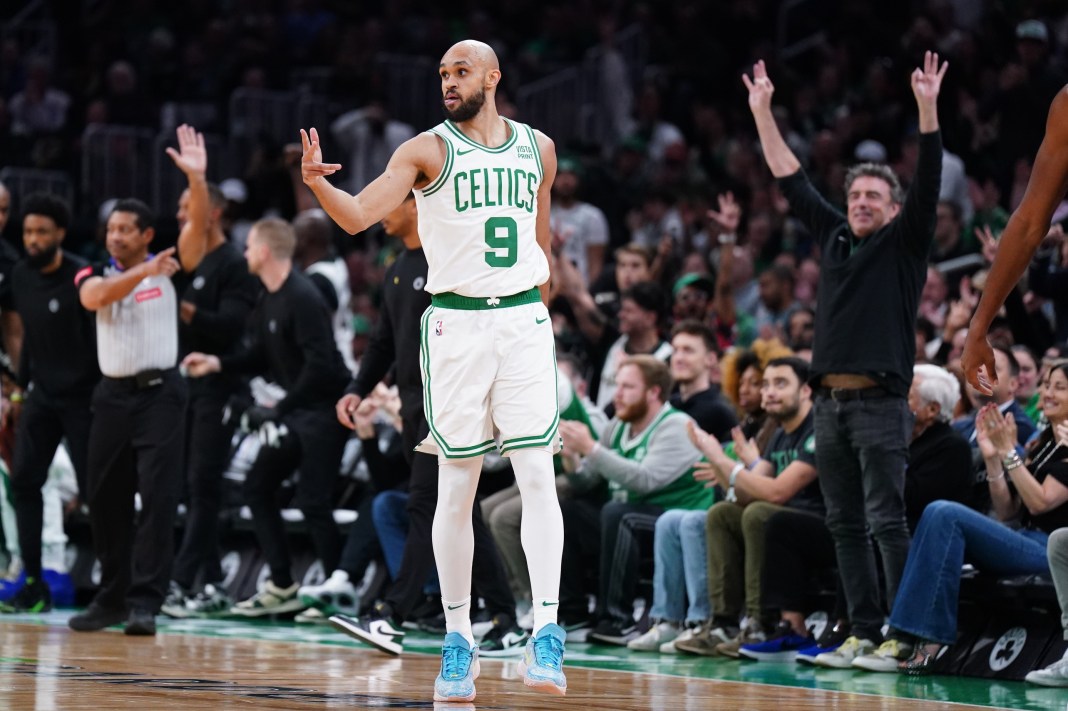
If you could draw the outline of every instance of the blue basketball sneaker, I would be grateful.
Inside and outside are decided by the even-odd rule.
[[[21,589],[25,585],[26,577],[25,571],[21,571],[16,579],[0,579],[0,600],[5,602],[11,600]]]
[[[479,676],[478,647],[470,645],[461,633],[453,632],[446,635],[443,645],[441,670],[435,681],[434,701],[463,702],[473,701],[475,697],[474,680]]]
[[[518,671],[527,686],[537,690],[559,695],[566,695],[566,678],[562,670],[562,664],[566,631],[557,624],[548,624],[527,642],[523,658],[518,667]]]

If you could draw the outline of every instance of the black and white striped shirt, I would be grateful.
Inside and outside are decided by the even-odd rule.
[[[176,365],[178,356],[178,314],[176,290],[168,276],[157,275],[144,278],[125,298],[96,310],[97,328],[97,352],[101,373],[113,378],[130,377],[147,370],[172,368]],[[75,278],[76,285],[92,276],[108,277],[122,272],[121,268],[112,260],[107,263],[84,268]]]

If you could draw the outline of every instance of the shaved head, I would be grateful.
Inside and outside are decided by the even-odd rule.
[[[488,71],[500,69],[498,58],[494,50],[487,44],[480,41],[467,39],[456,43],[446,52],[441,61],[441,66],[444,67],[449,64],[465,62],[474,67]]]
[[[443,56],[439,68],[439,74],[442,81],[443,107],[446,117],[453,122],[460,123],[474,119],[487,106],[495,113],[495,90],[501,76],[498,59],[493,49],[486,43],[474,40],[464,40],[453,45]]]

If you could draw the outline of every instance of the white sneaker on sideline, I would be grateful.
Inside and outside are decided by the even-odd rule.
[[[680,631],[677,623],[661,622],[654,625],[645,633],[627,643],[627,648],[634,651],[658,652],[663,644],[674,641]]]

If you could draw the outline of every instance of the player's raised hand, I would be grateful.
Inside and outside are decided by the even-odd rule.
[[[753,79],[743,73],[742,79],[749,93],[749,106],[753,112],[770,110],[771,102],[774,91],[774,86],[768,76],[764,60],[760,60],[753,65]]]
[[[929,105],[935,103],[939,94],[942,80],[948,67],[948,62],[944,62],[939,66],[939,57],[936,52],[926,51],[923,67],[915,69],[911,76],[911,83],[914,94],[918,103]]]
[[[186,124],[182,124],[176,130],[178,145],[178,150],[168,147],[165,151],[172,159],[177,167],[188,176],[196,175],[205,176],[208,160],[203,134]]]
[[[310,185],[319,179],[331,175],[341,169],[342,165],[334,163],[322,163],[322,154],[317,130],[313,127],[310,131],[300,130],[303,151],[301,161],[301,170],[303,182]]]

